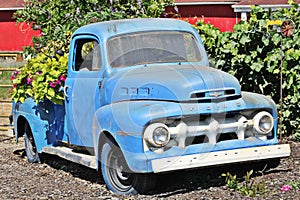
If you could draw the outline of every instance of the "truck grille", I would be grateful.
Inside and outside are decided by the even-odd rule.
[[[202,102],[217,102],[221,101],[232,100],[241,98],[241,96],[240,94],[236,94],[235,89],[226,89],[224,90],[205,91],[204,91],[192,93],[189,98],[193,101]]]

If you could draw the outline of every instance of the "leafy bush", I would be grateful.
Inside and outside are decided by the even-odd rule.
[[[12,75],[11,78],[13,82],[13,87],[11,91],[11,94],[14,101],[19,101],[23,103],[27,97],[33,97],[37,102],[43,100],[47,99],[57,104],[62,104],[64,97],[64,93],[60,90],[64,85],[66,77],[66,73],[68,58],[66,54],[63,56],[55,55],[57,56],[49,57],[44,54],[39,54],[34,58],[30,59],[21,70],[15,70]]]
[[[27,97],[32,97],[37,101],[48,99],[58,104],[62,104],[64,97],[60,89],[63,86],[67,71],[67,54],[69,50],[70,39],[73,32],[79,27],[91,23],[116,19],[144,17],[159,17],[164,14],[164,8],[168,5],[173,5],[173,0],[150,0],[146,1],[138,0],[51,0],[53,1],[42,0],[38,1],[34,0],[26,0],[24,4],[24,9],[19,10],[14,14],[18,22],[26,22],[32,24],[32,28],[41,31],[40,37],[33,38],[34,47],[25,47],[24,52],[25,57],[32,57],[23,67],[13,73],[12,77],[14,86],[11,90],[12,97],[14,101],[24,102]],[[63,54],[65,56],[60,56],[56,53]]]
[[[42,0],[38,1],[34,0],[27,0],[24,4],[24,9],[20,9],[14,14],[17,19],[17,22],[24,22],[31,23],[33,29],[42,31],[40,37],[36,37],[33,39],[34,47],[26,47],[24,53],[28,56],[41,52],[53,52],[58,50],[68,53],[70,36],[77,28],[87,24],[102,21],[106,21],[116,19],[130,18],[147,17],[159,17],[164,14],[164,8],[168,5],[172,5],[173,0],[112,0],[50,0],[52,1]]]
[[[283,70],[283,133],[288,134],[300,133],[300,106],[299,102],[300,98],[300,68],[299,64],[300,60],[300,34],[297,30],[291,38],[286,38],[271,27],[267,27],[267,20],[281,20],[292,19],[297,27],[300,23],[300,14],[297,10],[299,5],[291,2],[292,6],[291,8],[280,9],[276,11],[266,11],[262,8],[257,6],[253,7],[251,13],[249,21],[245,22],[242,21],[234,27],[234,31],[231,33],[227,32],[223,33],[214,27],[208,24],[204,24],[203,21],[199,21],[196,26],[203,40],[212,62],[217,67],[232,74],[239,79],[243,90],[259,93],[270,96],[277,104],[279,109],[280,95],[280,75],[281,53],[283,60],[282,64]]]

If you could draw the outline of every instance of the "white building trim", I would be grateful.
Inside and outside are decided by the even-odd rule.
[[[292,5],[284,4],[270,4],[266,5],[258,5],[261,7],[267,10],[267,9],[271,8],[273,10],[284,8],[290,8],[291,6]],[[232,5],[232,7],[234,10],[234,12],[251,12],[251,7],[254,5]],[[298,9],[299,11],[299,8]]]
[[[211,2],[207,1],[209,2],[183,2],[175,3],[176,6],[193,5],[232,5],[238,2]]]
[[[17,10],[24,9],[23,7],[12,7],[10,8],[0,8],[0,11],[13,11]]]

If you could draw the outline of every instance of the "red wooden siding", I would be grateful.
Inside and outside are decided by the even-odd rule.
[[[222,5],[216,4],[218,5],[196,5],[198,6],[192,5],[182,5],[178,6],[179,11],[181,18],[186,19],[191,23],[195,22],[195,17],[198,19],[204,19],[204,23],[209,23],[220,29],[220,31],[233,31],[233,28],[236,23],[240,21],[240,19],[233,10],[231,6],[233,6],[230,4],[226,5]]]
[[[5,52],[17,52],[22,51],[22,47],[32,45],[32,36],[37,36],[39,35],[39,31],[34,31],[29,27],[31,26],[24,23],[18,25],[17,26],[15,21],[12,17],[14,11],[0,11],[0,51]]]

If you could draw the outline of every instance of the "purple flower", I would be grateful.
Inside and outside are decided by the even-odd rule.
[[[141,0],[138,0],[138,8],[141,9],[142,8],[142,4]]]
[[[110,8],[112,12],[116,12],[115,8],[112,7]]]
[[[14,70],[13,74],[16,76],[20,73],[19,72],[18,70]]]
[[[19,73],[19,71],[18,70],[14,70],[14,71],[10,77],[11,80],[14,80],[17,76]]]
[[[62,75],[61,75],[59,79],[61,81],[65,82],[66,80],[66,76]]]
[[[113,4],[113,0],[110,0],[110,3]]]
[[[64,76],[63,78],[62,76],[64,75],[60,76],[60,78],[58,80],[54,81],[53,81],[49,83],[50,87],[55,88],[56,86],[61,84],[61,81],[65,80]]]
[[[71,17],[70,16],[70,13],[68,13],[64,16],[67,18]]]
[[[61,84],[61,81],[60,80],[56,80],[55,82],[57,85]]]
[[[30,85],[33,80],[32,76],[30,79],[29,76],[26,80],[28,81],[26,82],[28,86],[29,85]]]
[[[283,193],[291,190],[291,186],[289,185],[283,185],[281,189],[281,190]]]
[[[79,14],[80,12],[80,10],[78,6],[76,9],[76,14]]]
[[[55,82],[51,82],[49,83],[50,87],[55,88],[57,85],[57,83]]]

